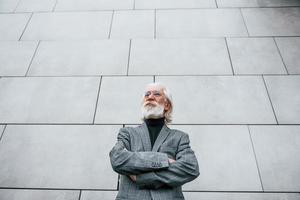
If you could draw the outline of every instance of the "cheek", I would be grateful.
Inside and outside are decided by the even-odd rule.
[[[159,98],[158,103],[165,106],[166,104],[164,99],[160,99]]]

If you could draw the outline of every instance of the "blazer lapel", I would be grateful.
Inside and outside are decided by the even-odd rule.
[[[162,143],[163,143],[168,136],[170,132],[170,129],[165,125],[164,125],[161,130],[154,144],[152,151],[156,151],[157,152]]]
[[[141,129],[141,138],[143,146],[145,151],[151,151],[151,143],[148,129],[146,124],[144,121],[143,125],[142,123],[140,127]]]

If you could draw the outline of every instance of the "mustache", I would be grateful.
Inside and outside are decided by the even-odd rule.
[[[143,106],[150,106],[148,105],[152,106],[156,106],[159,104],[155,101],[147,101],[143,103]]]

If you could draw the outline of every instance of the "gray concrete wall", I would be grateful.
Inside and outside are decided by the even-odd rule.
[[[151,82],[164,82],[173,93],[175,107],[171,128],[183,130],[189,134],[192,146],[199,160],[201,175],[195,180],[183,186],[186,200],[300,200],[300,0],[41,0],[0,0],[0,200],[111,200],[115,198],[118,188],[118,176],[111,168],[107,154],[116,141],[118,130],[124,126],[134,126],[141,123],[140,104],[144,85]]]

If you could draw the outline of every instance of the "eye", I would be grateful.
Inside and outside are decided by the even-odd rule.
[[[150,97],[151,93],[154,97],[160,97],[161,95],[162,94],[158,91],[147,91],[144,96],[146,98]]]
[[[153,92],[153,94],[156,98],[157,97],[161,96],[161,93],[157,91]]]
[[[149,91],[145,93],[145,97],[149,97],[151,94],[151,92]]]

